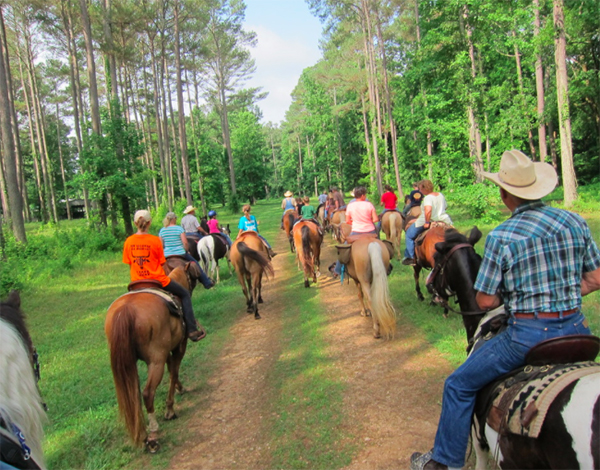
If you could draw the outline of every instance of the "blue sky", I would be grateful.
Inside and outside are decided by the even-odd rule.
[[[285,118],[285,113],[291,102],[291,93],[296,85],[303,69],[313,65],[319,60],[321,53],[318,46],[322,28],[318,19],[311,14],[305,0],[246,0],[247,7],[245,29],[257,33],[259,45],[251,51],[256,63],[257,70],[252,79],[248,81],[248,86],[257,86],[270,93],[267,98],[258,103],[263,112],[263,122],[278,123]]]

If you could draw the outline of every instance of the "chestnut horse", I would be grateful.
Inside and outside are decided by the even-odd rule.
[[[485,394],[494,391],[494,383],[479,392],[472,427],[472,439],[477,459],[476,469],[489,468],[488,453],[491,453],[500,468],[511,468],[534,469],[543,468],[596,469],[600,467],[600,371],[574,381],[555,396],[549,407],[537,438],[523,436],[505,432],[498,433],[487,424],[487,416],[491,411]],[[482,260],[472,248],[482,235],[475,227],[468,238],[454,230],[446,231],[444,240],[437,244],[436,262],[444,264],[444,274],[436,276],[432,283],[432,291],[455,293],[464,322],[470,347],[473,343],[474,336],[484,341],[488,339],[490,327],[485,326],[482,333],[477,327],[479,322],[487,322],[493,311],[484,317],[484,312],[480,312],[475,298],[476,292],[473,287]],[[550,367],[548,359],[542,358],[543,367]],[[568,353],[575,352],[579,348],[571,346]],[[530,351],[528,358],[534,356]],[[504,376],[509,381],[514,379]]]
[[[261,318],[258,311],[258,304],[263,302],[261,294],[263,273],[267,276],[274,276],[274,271],[266,247],[256,232],[250,231],[245,231],[234,242],[231,248],[230,260],[236,271],[238,279],[246,299],[248,313],[254,313],[256,320]]]
[[[398,259],[401,257],[401,249],[400,247],[402,235],[402,229],[403,221],[401,213],[394,211],[386,211],[381,218],[381,228],[385,234],[387,239],[392,243],[397,252]]]
[[[25,323],[25,317],[20,308],[21,300],[18,291],[12,291],[7,299],[0,304],[0,336],[2,343],[0,351],[0,462],[7,464],[9,468],[45,469],[42,449],[43,433],[43,424],[46,420],[44,406],[37,387],[37,378],[39,378],[39,367],[37,363],[37,355]]]
[[[313,283],[317,283],[317,278],[320,274],[320,255],[323,238],[316,223],[308,220],[301,220],[293,227],[293,236],[297,255],[299,262],[303,267],[304,275],[304,285],[306,288],[310,287],[309,277],[313,279]]]
[[[284,213],[283,220],[283,226],[290,245],[290,249],[293,254],[295,249],[294,244],[292,232],[295,223],[300,217],[297,211],[293,210],[289,210]]]
[[[434,223],[425,233],[422,243],[415,246],[415,258],[416,264],[413,268],[414,272],[415,287],[419,301],[423,301],[424,299],[420,289],[419,281],[420,273],[423,268],[429,269],[433,269],[435,265],[434,255],[436,252],[435,244],[439,242],[443,242],[446,230],[452,227],[442,223]]]
[[[127,429],[134,443],[139,446],[145,444],[150,453],[158,452],[158,422],[155,415],[154,400],[156,390],[162,379],[166,363],[170,374],[170,383],[166,403],[165,419],[170,420],[177,417],[173,408],[175,391],[184,392],[183,387],[179,379],[179,368],[186,351],[187,339],[182,318],[171,314],[165,301],[159,299],[154,293],[140,292],[123,295],[115,300],[108,309],[105,325],[105,331],[109,344],[111,364],[119,408]],[[195,263],[189,262],[183,267],[179,266],[169,273],[169,277],[192,292],[200,273]],[[143,360],[148,365],[148,376],[144,391],[140,395],[140,383],[137,368],[137,360]],[[147,431],[142,409],[142,397],[147,411],[149,424]]]
[[[385,337],[389,339],[394,336],[396,328],[396,314],[390,298],[387,276],[389,271],[390,259],[393,254],[393,246],[375,238],[360,238],[352,243],[350,260],[345,268],[349,276],[354,280],[358,290],[358,295],[361,305],[361,315],[366,316],[371,315],[373,320],[373,333],[375,338]]]

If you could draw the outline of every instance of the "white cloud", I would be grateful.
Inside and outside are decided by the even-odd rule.
[[[251,50],[252,55],[256,62],[257,70],[252,79],[248,81],[249,86],[258,86],[269,92],[268,97],[258,103],[264,114],[263,122],[271,121],[277,123],[284,119],[285,112],[291,103],[291,94],[304,68],[314,65],[320,58],[321,54],[315,41],[314,45],[305,42],[298,38],[284,38],[271,30],[262,26],[253,26],[249,25],[246,30],[257,32],[258,42],[257,47]]]

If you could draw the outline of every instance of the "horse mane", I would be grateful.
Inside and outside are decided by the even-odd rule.
[[[0,318],[3,319],[13,326],[19,334],[24,344],[28,349],[30,357],[33,358],[33,343],[26,326],[25,320],[26,316],[20,309],[20,297],[18,292],[13,290],[10,293],[8,298],[4,302],[0,303]]]
[[[34,460],[43,468],[42,440],[43,436],[43,424],[46,420],[31,361],[20,332],[5,318],[0,318],[0,336],[2,340],[0,351],[0,418],[6,422],[15,424],[24,435],[31,450]],[[2,303],[2,317],[6,317],[6,310],[14,309],[13,304]]]

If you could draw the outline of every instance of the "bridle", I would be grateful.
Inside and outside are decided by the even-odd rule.
[[[485,314],[487,311],[481,310],[464,312],[453,308],[449,305],[448,300],[450,298],[456,296],[456,292],[451,289],[447,281],[445,268],[452,255],[457,251],[464,248],[474,249],[473,245],[466,243],[460,243],[453,246],[444,257],[441,262],[436,264],[428,278],[426,286],[429,292],[433,294],[433,302],[454,313],[466,316],[473,316]],[[446,296],[440,294],[435,287],[435,281],[439,274],[441,277],[441,285]]]

